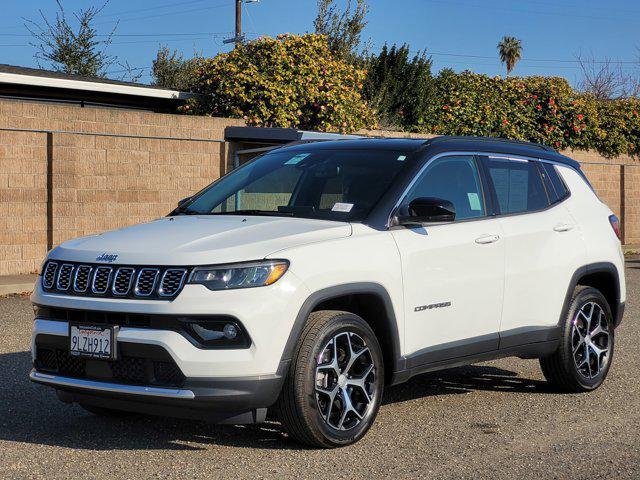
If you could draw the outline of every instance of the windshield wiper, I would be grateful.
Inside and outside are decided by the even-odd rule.
[[[190,209],[186,206],[181,206],[174,210],[174,215],[198,215],[201,213],[192,210]]]
[[[293,212],[286,212],[265,210],[253,209],[248,209],[244,210],[239,210],[224,212],[212,212],[205,215],[243,215],[266,216],[293,216]]]

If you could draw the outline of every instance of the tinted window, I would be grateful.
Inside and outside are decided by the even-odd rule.
[[[493,158],[488,158],[487,163],[490,175],[498,201],[499,213],[504,214],[539,210],[548,206],[548,201],[541,176],[534,162],[530,161],[522,161]]]
[[[186,204],[178,213],[212,215],[251,214],[255,215],[288,216],[348,221],[362,220],[392,184],[396,176],[408,162],[408,152],[396,151],[310,149],[306,151],[274,151],[244,165],[200,192],[192,202]]]
[[[456,211],[456,220],[478,217],[483,216],[485,211],[480,181],[476,164],[473,156],[452,156],[438,159],[430,163],[419,179],[410,191],[405,202],[408,204],[411,200],[422,197],[433,197],[447,200],[453,203]]]
[[[542,163],[543,173],[546,188],[549,195],[550,202],[554,203],[564,198],[569,194],[566,186],[560,177],[554,165],[546,163]]]

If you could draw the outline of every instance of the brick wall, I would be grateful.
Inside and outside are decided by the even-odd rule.
[[[70,238],[104,231],[150,220],[164,215],[174,208],[178,200],[200,189],[224,173],[228,148],[224,142],[214,141],[224,138],[224,127],[231,125],[243,125],[241,121],[227,119],[161,114],[118,109],[85,108],[41,103],[0,100],[0,271],[0,275],[28,273],[38,269],[46,253],[48,243],[55,245]],[[47,215],[48,197],[47,178],[47,164],[51,167],[51,228],[48,232]],[[53,134],[1,130],[1,129],[53,130]],[[59,133],[55,131],[71,131],[80,133]]]
[[[223,139],[225,126],[242,125],[240,120],[160,114],[118,109],[85,108],[30,102],[0,100],[0,275],[36,272],[46,253],[48,244],[55,245],[67,239],[146,221],[162,216],[175,207],[178,200],[198,190],[220,176],[232,163],[233,145],[217,141]],[[622,220],[626,244],[640,244],[640,163],[629,157],[606,159],[593,152],[565,152],[580,162],[598,194]],[[375,136],[425,138],[421,135],[394,132],[369,131],[360,133]],[[42,130],[42,132],[7,131],[6,129]],[[624,196],[620,192],[624,176]]]

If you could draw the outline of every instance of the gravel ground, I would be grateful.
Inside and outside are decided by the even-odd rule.
[[[628,297],[624,322],[617,332],[615,359],[607,381],[598,391],[588,394],[556,394],[547,389],[536,361],[506,359],[417,377],[404,385],[388,389],[375,425],[361,443],[335,451],[309,450],[287,441],[276,422],[250,427],[214,426],[198,422],[151,418],[105,420],[86,413],[78,407],[60,403],[52,390],[27,381],[30,364],[29,346],[32,316],[28,298],[15,297],[0,299],[0,478],[217,478],[378,478],[536,478],[640,478],[640,382],[637,371],[640,364],[640,326],[637,322],[640,306],[640,260],[630,260],[627,265]]]

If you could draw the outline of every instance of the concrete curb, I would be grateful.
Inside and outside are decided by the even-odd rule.
[[[6,295],[28,293],[33,291],[35,281],[37,277],[36,275],[10,275],[8,276],[0,276],[0,295]]]

